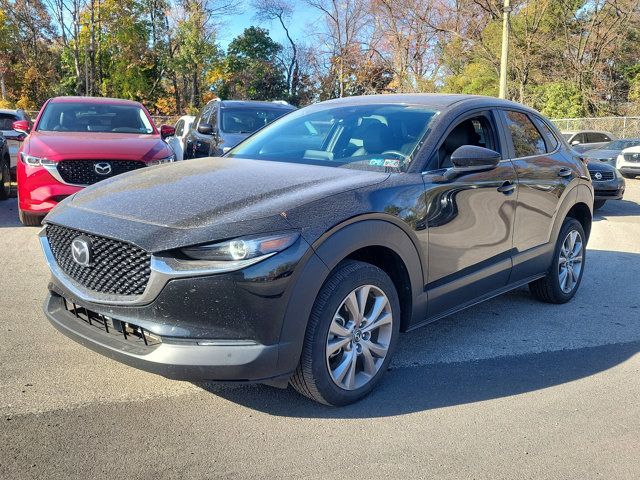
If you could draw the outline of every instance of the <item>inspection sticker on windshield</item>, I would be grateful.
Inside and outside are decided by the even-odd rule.
[[[385,162],[387,162],[383,159],[372,159],[369,161],[369,165],[372,166],[377,166],[381,167],[385,166]]]
[[[400,166],[400,160],[389,159],[385,159],[384,162],[383,166],[386,167],[399,168]]]

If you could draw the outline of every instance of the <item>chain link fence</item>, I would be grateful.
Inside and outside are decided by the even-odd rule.
[[[640,117],[598,117],[596,118],[579,118],[553,119],[552,122],[562,131],[591,130],[597,130],[611,133],[618,138],[640,138]]]

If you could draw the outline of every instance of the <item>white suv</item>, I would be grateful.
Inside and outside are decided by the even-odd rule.
[[[635,178],[636,176],[640,176],[640,146],[635,146],[623,150],[618,156],[616,162],[616,167],[625,178]]]

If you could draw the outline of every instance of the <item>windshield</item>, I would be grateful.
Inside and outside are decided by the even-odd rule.
[[[37,131],[88,132],[150,134],[154,132],[153,126],[142,108],[134,105],[100,104],[80,102],[55,102],[47,105],[37,126]]]
[[[285,109],[255,108],[223,108],[221,111],[221,129],[224,133],[247,134],[254,132],[277,119],[290,111]]]
[[[631,140],[616,140],[609,143],[600,148],[603,150],[621,150],[632,147],[640,145],[640,139],[635,139]]]
[[[376,104],[372,105],[340,106],[319,109],[309,107],[290,114],[246,140],[230,151],[227,156],[232,157],[302,163],[378,171],[394,170],[401,171],[406,168],[416,147],[424,136],[437,112],[425,106]]]

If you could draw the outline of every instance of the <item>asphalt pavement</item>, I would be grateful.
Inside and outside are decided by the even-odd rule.
[[[48,275],[37,241],[37,229],[19,226],[15,199],[0,202],[0,479],[199,478],[455,478],[498,479],[505,478],[638,479],[640,470],[640,179],[627,181],[626,199],[607,203],[595,216],[581,289],[571,303],[559,306],[536,303],[525,287],[403,336],[393,363],[380,388],[364,400],[347,408],[331,408],[315,404],[293,392],[264,386],[201,384],[172,381],[132,369],[85,349],[53,330],[41,312]]]

